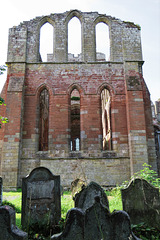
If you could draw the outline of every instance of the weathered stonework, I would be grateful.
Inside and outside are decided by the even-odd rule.
[[[31,172],[33,168],[43,166],[48,168],[57,175],[61,175],[62,185],[69,186],[71,182],[81,174],[89,181],[95,181],[103,185],[114,185],[128,179],[132,173],[140,169],[144,162],[151,164],[156,171],[156,161],[149,93],[142,75],[142,67],[143,63],[141,46],[140,29],[135,24],[121,21],[110,16],[102,15],[95,12],[83,12],[75,10],[63,13],[40,17],[22,23],[18,26],[10,29],[9,33],[8,54],[7,58],[8,72],[6,83],[2,92],[2,96],[7,104],[4,115],[9,118],[9,123],[4,126],[0,133],[1,159],[0,172],[3,178],[4,188],[16,188],[21,185],[21,179]],[[73,62],[73,56],[68,54],[68,42],[67,33],[68,23],[73,16],[79,17],[82,28],[82,53]],[[110,61],[101,61],[96,53],[95,28],[100,21],[108,24],[110,39]],[[48,62],[42,62],[39,50],[39,41],[40,29],[48,21],[54,28],[54,46],[53,55],[48,55]],[[71,95],[74,89],[78,90],[80,98],[79,112],[74,124],[79,124],[79,149],[71,152],[71,141],[72,137],[71,118],[72,111],[71,100]],[[101,93],[106,88],[110,96],[107,101],[109,124],[108,130],[110,134],[103,136],[102,123]],[[40,151],[39,144],[41,137],[40,123],[44,116],[48,119],[42,122],[46,127],[45,138],[47,142],[46,150]],[[41,109],[39,101],[40,95],[44,89],[48,91],[49,107]],[[109,136],[111,137],[107,144],[104,149],[102,141]],[[76,158],[81,159],[81,166]]]

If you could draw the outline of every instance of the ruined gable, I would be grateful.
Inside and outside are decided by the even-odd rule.
[[[96,12],[84,12],[73,10],[68,12],[39,17],[22,23],[18,26],[9,29],[8,57],[7,55],[8,72],[6,89],[4,93],[7,105],[5,114],[10,120],[1,133],[1,173],[6,188],[15,188],[21,185],[21,179],[29,173],[33,168],[43,166],[49,168],[56,174],[62,176],[62,184],[67,186],[76,178],[80,177],[95,181],[102,185],[115,185],[127,179],[135,172],[141,168],[144,162],[151,164],[156,170],[155,152],[149,94],[146,88],[142,74],[142,67],[143,63],[142,54],[140,32],[139,26]],[[75,15],[80,21],[82,38],[81,55],[76,58],[68,53],[68,23]],[[95,26],[101,22],[107,24],[109,29],[110,43],[110,60],[105,62],[104,55],[96,54],[96,35]],[[40,29],[47,22],[53,26],[54,30],[53,40],[54,44],[53,53],[49,54],[47,62],[43,62],[40,53]]]

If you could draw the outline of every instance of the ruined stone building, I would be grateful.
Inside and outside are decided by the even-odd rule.
[[[144,162],[152,165],[153,169],[157,170],[157,165],[155,153],[154,134],[152,122],[150,98],[149,92],[143,78],[142,69],[143,62],[140,32],[140,27],[130,22],[125,22],[110,16],[100,14],[96,12],[84,12],[73,10],[62,13],[39,17],[32,20],[23,22],[19,26],[15,26],[9,30],[8,54],[7,59],[8,70],[7,79],[1,95],[7,104],[3,114],[9,118],[9,122],[0,131],[1,160],[0,173],[3,178],[4,188],[16,188],[21,186],[21,179],[28,174],[36,167],[41,166],[47,167],[56,175],[61,175],[61,185],[68,186],[77,177],[90,181],[93,180],[102,185],[112,186],[126,180],[135,172],[141,169]],[[81,54],[75,57],[68,52],[68,23],[73,17],[77,17],[81,24]],[[48,53],[48,62],[43,62],[40,53],[40,30],[47,21],[54,28],[53,43],[53,53]],[[108,26],[110,42],[109,46],[110,55],[108,61],[103,53],[96,53],[96,25],[102,22]]]
[[[153,103],[151,104],[152,108],[152,110],[153,124],[154,128],[155,142],[156,152],[157,162],[158,174],[160,177],[160,98],[159,100],[155,102],[155,106]]]

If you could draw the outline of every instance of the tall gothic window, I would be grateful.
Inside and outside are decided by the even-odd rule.
[[[40,113],[39,118],[39,151],[47,151],[48,149],[48,136],[49,118],[49,96],[48,91],[47,89],[43,89],[40,94],[39,101],[39,109]]]
[[[71,61],[80,61],[81,59],[81,24],[80,20],[76,17],[74,17],[69,21],[68,26],[68,60]]]
[[[44,24],[40,29],[40,47],[39,52],[40,50],[41,61],[44,62],[52,62],[53,60],[53,44],[54,30],[53,26],[49,23],[48,22]]]
[[[103,150],[111,150],[112,146],[111,137],[111,122],[110,105],[110,94],[108,90],[107,89],[103,89],[101,93],[101,101],[102,117],[102,125],[103,141]]]
[[[71,94],[71,151],[79,151],[80,149],[80,95],[77,89],[74,89]]]
[[[102,22],[101,22],[96,25],[96,57],[97,61],[109,61],[110,55],[110,45],[109,32],[109,28],[107,24]]]

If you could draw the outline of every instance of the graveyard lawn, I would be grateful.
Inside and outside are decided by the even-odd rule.
[[[8,205],[9,205],[15,208],[16,214],[16,224],[18,228],[22,229],[21,222],[21,199],[22,195],[21,191],[17,191],[19,192],[3,192],[3,204]],[[132,226],[132,230],[136,235],[136,236],[141,238],[143,240],[151,239],[156,240],[160,239],[160,232],[155,229],[151,229],[146,226],[143,224],[141,225],[136,225]],[[111,212],[112,212],[116,209],[117,210],[122,210],[122,204],[120,188],[119,187],[106,192],[109,202],[109,207]],[[70,209],[74,207],[74,202],[72,198],[71,192],[67,191],[65,191],[61,197],[61,213],[62,221],[60,222],[62,229],[63,227],[65,218],[68,211]],[[38,239],[45,239],[43,238],[35,238]],[[145,236],[145,237],[142,236],[146,235]]]
[[[9,205],[15,208],[16,214],[16,224],[20,229],[21,227],[21,208],[22,192],[20,191],[16,191],[18,192],[3,192],[3,205]],[[107,196],[109,200],[109,205],[111,213],[114,209],[118,210],[122,210],[122,206],[121,195],[120,190],[113,190],[110,192],[106,192]],[[61,197],[61,216],[64,220],[68,211],[68,210],[74,207],[74,201],[72,200],[72,196],[70,191],[65,191]]]

